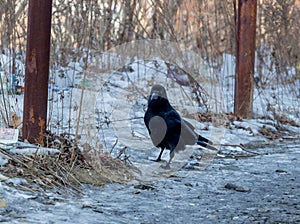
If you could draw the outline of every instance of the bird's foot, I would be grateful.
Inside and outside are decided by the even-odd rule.
[[[157,162],[161,162],[163,160],[159,158],[155,159],[149,159],[152,161]]]
[[[168,163],[165,165],[161,165],[160,167],[164,169],[171,169],[170,164]]]

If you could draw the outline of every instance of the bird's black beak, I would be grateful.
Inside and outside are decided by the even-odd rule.
[[[159,95],[157,93],[153,92],[150,96],[150,101],[155,100],[157,100]]]

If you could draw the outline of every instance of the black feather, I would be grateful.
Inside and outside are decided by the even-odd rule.
[[[209,140],[200,135],[195,132],[192,124],[187,121],[182,119],[178,113],[170,104],[168,100],[165,88],[161,85],[154,85],[151,90],[151,92],[148,101],[148,108],[145,114],[144,119],[145,124],[147,128],[152,141],[155,146],[161,148],[161,151],[156,161],[160,161],[162,153],[166,149],[170,150],[170,158],[168,162],[166,167],[169,167],[170,163],[174,156],[176,151],[184,150],[186,145],[192,145],[197,144],[201,146],[206,147],[208,143],[211,144]]]

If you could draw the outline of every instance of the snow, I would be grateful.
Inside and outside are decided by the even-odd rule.
[[[16,147],[9,150],[11,153],[18,154],[27,154],[29,155],[37,153],[38,154],[42,155],[55,154],[60,152],[58,149],[42,147],[38,147],[31,144],[29,144],[23,145],[22,142],[18,142],[16,145]]]
[[[6,159],[2,154],[0,157],[0,166],[1,166],[5,165],[8,161],[7,157]]]
[[[8,54],[0,54],[0,70],[7,71],[7,73],[12,66],[13,62],[12,57],[10,57],[8,52],[5,52]],[[22,77],[24,77],[25,71],[25,65],[20,60],[16,59],[15,61],[16,65],[16,75],[18,75]],[[19,80],[22,81],[23,81],[23,79]]]
[[[177,58],[178,64],[188,66],[187,70],[196,69],[192,76],[202,86],[200,90],[204,97],[201,103],[195,101],[193,90],[190,86],[182,86],[178,82],[186,83],[188,76],[178,69],[177,65],[170,65],[155,54],[151,57],[125,57],[113,51],[98,55],[94,52],[89,59],[89,67],[85,70],[83,60],[71,60],[66,67],[56,64],[52,66],[49,89],[49,129],[56,134],[65,133],[75,134],[78,129],[81,144],[87,143],[98,149],[110,151],[113,145],[117,141],[117,148],[128,146],[130,150],[149,151],[153,146],[143,122],[143,116],[146,109],[148,95],[153,84],[160,83],[166,87],[171,104],[178,110],[180,114],[191,122],[195,126],[199,133],[213,140],[216,145],[227,144],[245,144],[252,141],[253,137],[261,138],[259,130],[264,127],[276,131],[277,119],[279,115],[300,124],[299,112],[300,104],[299,99],[300,93],[296,83],[287,83],[275,82],[276,72],[271,65],[271,56],[267,54],[262,68],[255,67],[255,77],[261,77],[260,86],[256,86],[254,90],[254,99],[253,110],[255,119],[239,121],[230,121],[225,117],[213,117],[213,122],[198,122],[195,114],[207,111],[214,113],[232,113],[234,105],[234,89],[235,57],[224,53],[217,64],[208,63],[190,51],[184,51],[182,62]],[[13,148],[10,152],[17,153],[44,153],[48,152],[55,153],[59,151],[45,148],[36,148],[29,145],[21,149]],[[6,102],[16,102],[12,107],[18,116],[22,116],[22,96],[7,96]],[[285,124],[281,126],[294,133],[300,133],[300,127]],[[292,79],[296,72],[295,68],[287,68],[287,79]],[[0,54],[0,61],[3,65],[11,62],[11,58]],[[261,86],[265,80],[269,80],[269,85]],[[20,72],[24,72],[24,66],[19,64]]]
[[[22,178],[12,177],[14,178],[10,178],[7,180],[6,181],[7,184],[11,184],[15,186],[22,185],[22,184],[26,184],[28,182],[24,179]]]
[[[266,220],[265,216],[270,215],[275,222],[282,219],[292,221],[298,219],[290,216],[292,210],[295,214],[299,206],[282,207],[294,202],[299,204],[299,157],[299,145],[270,140],[260,134],[260,128],[267,128],[276,132],[278,125],[286,130],[286,136],[293,134],[299,137],[300,128],[289,123],[279,125],[276,116],[280,115],[292,120],[299,125],[299,80],[294,83],[278,83],[264,87],[256,87],[254,91],[254,119],[244,120],[229,120],[228,116],[213,116],[212,121],[199,122],[194,115],[208,109],[194,100],[192,90],[189,86],[181,86],[176,81],[186,82],[187,76],[178,76],[173,70],[170,76],[167,64],[159,58],[129,60],[124,68],[108,71],[106,64],[122,64],[115,53],[102,54],[100,58],[90,58],[91,65],[85,72],[83,60],[69,62],[68,66],[55,65],[51,71],[51,80],[49,88],[49,128],[56,134],[66,133],[75,134],[77,128],[81,144],[88,143],[98,150],[110,151],[116,142],[113,152],[115,156],[122,147],[127,146],[126,154],[130,156],[130,161],[143,172],[139,179],[141,183],[154,183],[154,190],[138,190],[132,185],[112,184],[101,189],[90,186],[84,186],[85,195],[80,198],[73,198],[51,192],[42,194],[17,190],[15,187],[24,184],[27,180],[20,178],[1,178],[0,187],[1,196],[7,203],[9,208],[4,217],[0,216],[1,222],[16,223],[26,222],[43,223],[93,223],[101,220],[108,223],[169,223],[171,216],[180,222],[199,222],[208,223],[253,221],[254,216],[259,220]],[[194,125],[200,134],[212,140],[219,152],[191,147],[175,156],[171,170],[167,171],[161,169],[161,164],[148,160],[156,158],[160,150],[154,148],[143,122],[143,118],[147,103],[147,97],[153,83],[161,83],[166,87],[171,104],[187,119]],[[196,77],[204,91],[207,99],[206,103],[210,112],[233,113],[235,58],[225,53],[222,57],[222,64],[217,68],[204,61],[199,64]],[[10,153],[34,154],[59,153],[59,150],[36,146],[22,142],[18,142],[10,149]],[[254,152],[268,154],[245,160],[234,159],[214,160],[215,157],[221,158],[246,153],[240,146],[248,144],[255,145]],[[19,116],[23,115],[22,96],[9,95],[0,98],[1,107],[3,108],[3,99],[10,103],[10,107]],[[250,192],[242,193],[223,189],[227,183],[237,184]],[[266,66],[260,72],[266,73],[272,78],[276,76],[275,71],[266,70],[271,59],[266,58]],[[171,174],[177,171],[178,176],[162,179],[162,172]],[[7,158],[0,156],[0,167],[7,163]],[[289,76],[294,77],[295,68],[287,68]],[[187,168],[199,168],[194,172],[182,170],[183,165]],[[0,55],[0,61],[10,61],[11,59]],[[275,173],[279,169],[289,173],[287,175]],[[191,156],[200,157],[200,162],[190,159]],[[87,88],[80,87],[85,77]],[[167,160],[169,155],[167,151],[162,158]],[[163,206],[165,210],[163,214],[159,214]],[[289,211],[288,215],[279,211]],[[272,153],[281,150],[285,153]],[[264,145],[270,147],[263,150]],[[5,127],[5,121],[0,124]],[[260,75],[256,69],[256,76]]]

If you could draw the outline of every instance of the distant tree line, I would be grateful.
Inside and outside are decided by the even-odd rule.
[[[82,49],[93,49],[99,51],[105,51],[113,47],[129,41],[150,38],[180,42],[186,48],[195,50],[211,62],[218,62],[223,52],[235,54],[236,14],[237,0],[214,1],[204,0],[120,0],[91,0],[87,1],[75,0],[70,1],[60,0],[53,0],[52,43],[52,62],[58,62],[64,65],[71,58],[81,57]],[[258,0],[257,49],[266,48],[273,54],[275,66],[280,70],[287,66],[300,67],[300,44],[299,40],[300,26],[300,0],[287,1],[281,0]],[[5,52],[10,54],[13,58],[22,57],[26,44],[27,11],[28,1],[17,0],[13,1],[7,0],[0,0],[0,48]],[[262,62],[264,64],[263,55],[258,55]],[[13,63],[11,67],[12,73],[14,69]]]

